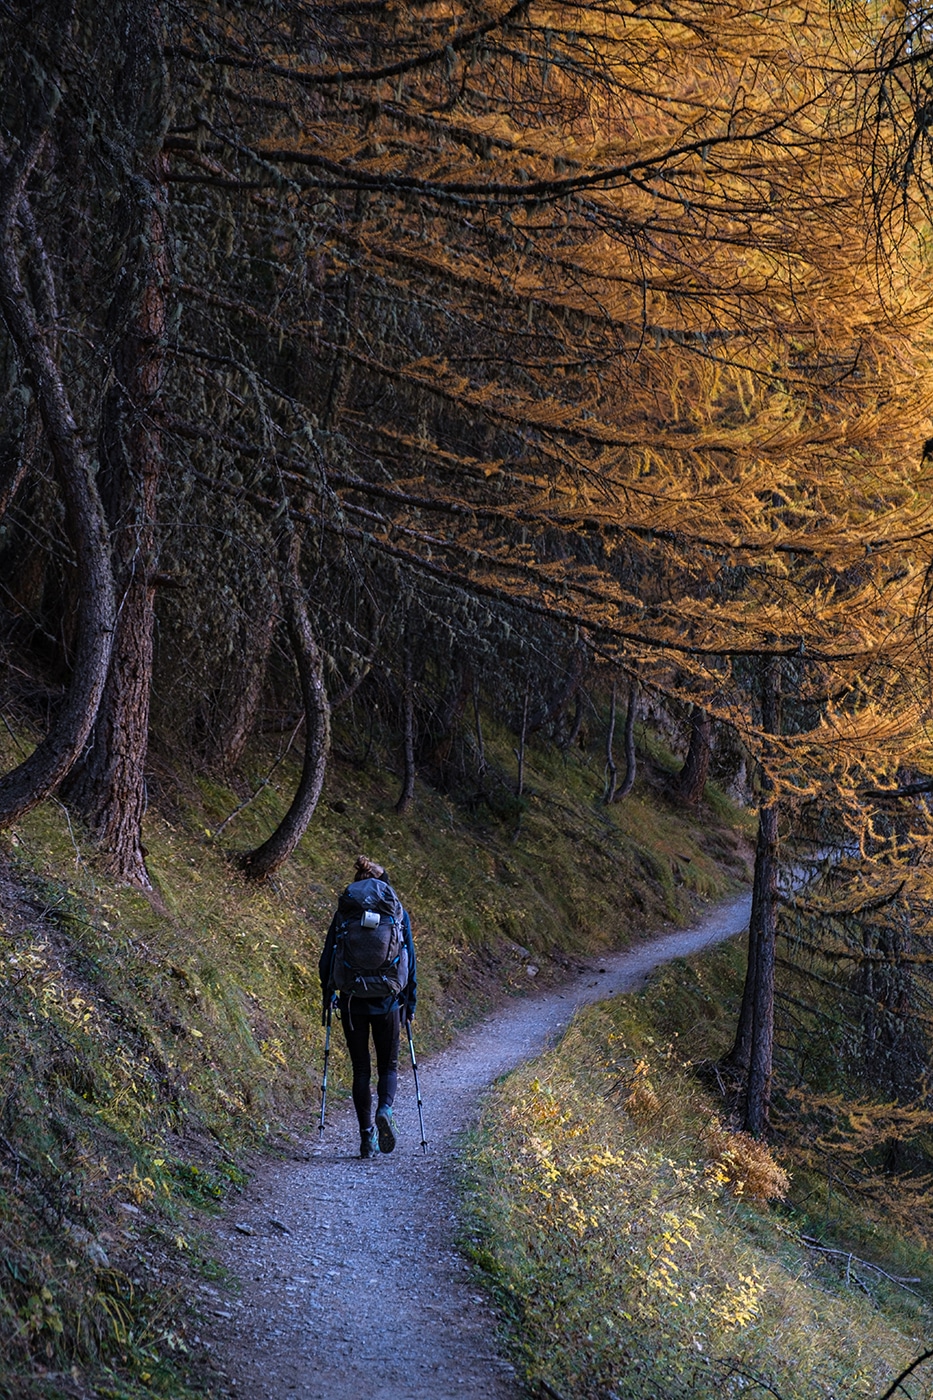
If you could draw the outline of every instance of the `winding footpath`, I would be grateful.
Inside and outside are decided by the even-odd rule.
[[[265,1167],[218,1225],[214,1249],[240,1285],[239,1297],[203,1284],[199,1301],[201,1334],[217,1364],[220,1393],[254,1400],[517,1400],[525,1393],[497,1343],[498,1319],[455,1246],[457,1219],[452,1167],[458,1134],[475,1120],[482,1091],[499,1076],[542,1051],[580,1006],[635,989],[655,967],[733,937],[747,928],[751,897],[745,896],[715,910],[700,924],[601,959],[598,968],[555,990],[506,1005],[432,1059],[419,1063],[428,1151],[422,1154],[410,1067],[402,1072],[396,1108],[401,1137],[393,1155],[361,1162],[355,1118],[348,1103],[331,1113],[322,1143],[311,1132],[296,1158]]]

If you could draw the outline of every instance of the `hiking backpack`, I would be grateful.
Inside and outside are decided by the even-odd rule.
[[[408,954],[403,937],[403,910],[394,890],[383,880],[368,878],[353,883],[340,895],[331,976],[331,988],[353,996],[381,998],[389,994],[398,995],[407,984],[409,975]]]

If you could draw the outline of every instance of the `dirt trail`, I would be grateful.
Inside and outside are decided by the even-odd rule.
[[[456,1216],[451,1167],[457,1136],[476,1116],[481,1092],[497,1077],[543,1049],[579,1006],[634,989],[653,968],[735,935],[747,927],[751,899],[743,897],[714,911],[699,925],[600,960],[598,968],[559,989],[503,1007],[438,1056],[419,1064],[429,1151],[422,1155],[410,1067],[401,1076],[396,1111],[402,1137],[394,1154],[370,1161],[359,1160],[356,1121],[348,1104],[331,1114],[322,1144],[311,1130],[296,1159],[263,1169],[217,1229],[216,1252],[242,1286],[237,1299],[205,1285],[201,1296],[202,1334],[232,1395],[248,1400],[518,1400],[524,1391],[497,1345],[497,1316],[471,1280],[469,1268],[455,1249]]]

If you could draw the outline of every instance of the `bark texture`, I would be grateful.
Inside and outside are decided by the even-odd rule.
[[[116,96],[131,177],[127,181],[119,216],[132,254],[121,270],[110,313],[112,383],[104,401],[101,436],[102,493],[110,526],[114,569],[119,591],[119,613],[110,669],[92,739],[67,794],[95,832],[117,877],[149,888],[140,828],[146,805],[145,763],[148,741],[153,652],[157,495],[163,460],[161,435],[155,414],[163,382],[169,261],[165,164],[161,149],[165,122],[166,92],[161,25],[156,5],[127,4],[121,29],[128,43]]]
[[[115,622],[115,599],[106,520],[90,459],[83,445],[56,353],[56,328],[49,322],[51,294],[48,268],[26,194],[27,182],[42,152],[46,132],[58,101],[58,90],[47,76],[36,91],[28,127],[15,156],[0,156],[0,312],[35,398],[64,506],[66,530],[75,555],[79,580],[78,623],[71,679],[67,695],[46,737],[23,763],[0,779],[0,824],[10,824],[40,802],[61,782],[81,753],[96,716],[110,658]],[[56,15],[62,42],[71,27],[70,6]]]
[[[36,413],[23,411],[17,415],[15,409],[9,416],[12,420],[9,427],[0,436],[0,521],[5,516],[17,495],[34,461],[39,445],[39,421]]]
[[[707,711],[695,704],[692,709],[689,747],[683,766],[677,778],[676,792],[679,799],[685,806],[696,807],[702,799],[709,773],[711,754],[711,719]]]

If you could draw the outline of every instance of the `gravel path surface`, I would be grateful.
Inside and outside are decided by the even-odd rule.
[[[515,1400],[525,1393],[497,1345],[497,1316],[471,1280],[470,1268],[455,1249],[456,1216],[450,1165],[458,1134],[474,1120],[482,1091],[496,1078],[542,1050],[579,1006],[634,989],[653,968],[738,934],[748,927],[749,896],[719,907],[695,928],[659,937],[621,954],[607,956],[590,972],[554,991],[508,1004],[432,1059],[419,1063],[428,1151],[422,1155],[410,1066],[402,1073],[396,1106],[401,1138],[393,1155],[360,1161],[356,1122],[349,1104],[331,1113],[322,1143],[311,1133],[295,1159],[266,1166],[217,1227],[216,1253],[242,1286],[239,1298],[204,1285],[201,1328],[231,1395],[251,1400]]]

